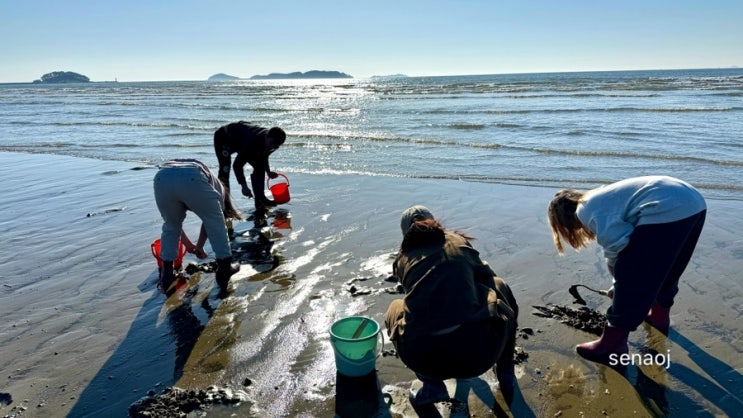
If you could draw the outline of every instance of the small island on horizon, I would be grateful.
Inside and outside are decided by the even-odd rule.
[[[206,80],[211,81],[229,81],[240,80],[241,78],[222,73],[218,73],[211,76]]]
[[[91,81],[88,77],[81,74],[69,71],[56,71],[42,75],[40,79],[33,81],[33,83],[46,83],[50,84],[61,83],[88,83]]]
[[[305,72],[277,73],[272,73],[265,75],[254,75],[247,79],[252,80],[286,79],[335,79],[340,78],[344,79],[353,78],[351,75],[337,71],[332,71],[312,70]],[[218,73],[209,77],[207,81],[228,81],[241,80],[244,78],[237,77],[222,73]]]
[[[254,80],[273,79],[316,79],[339,78],[354,78],[350,75],[337,71],[330,71],[313,70],[305,72],[277,73],[271,73],[267,75],[255,75],[249,78]]]

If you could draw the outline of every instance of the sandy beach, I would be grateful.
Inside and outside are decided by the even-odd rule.
[[[529,358],[517,367],[518,389],[510,408],[499,394],[493,372],[465,381],[447,381],[451,396],[461,402],[438,403],[431,416],[593,417],[598,416],[736,416],[743,407],[743,333],[738,322],[743,315],[743,272],[742,201],[708,199],[708,220],[671,312],[672,330],[667,338],[653,329],[641,327],[630,335],[630,352],[656,351],[670,356],[669,368],[656,364],[631,367],[627,376],[579,358],[572,347],[595,337],[556,321],[533,315],[532,305],[573,305],[568,286],[578,284],[607,289],[611,283],[598,246],[560,256],[553,247],[545,214],[547,202],[557,189],[445,180],[412,180],[388,177],[290,174],[292,202],[282,207],[291,217],[259,231],[269,240],[263,249],[271,258],[248,258],[232,281],[230,297],[219,299],[213,273],[195,273],[188,288],[168,299],[156,289],[157,266],[149,244],[160,235],[161,220],[153,198],[152,181],[156,168],[124,162],[0,152],[0,226],[2,230],[0,288],[0,417],[125,417],[131,403],[172,386],[194,391],[214,385],[232,390],[243,401],[233,406],[209,405],[206,416],[334,417],[338,384],[328,329],[338,319],[353,315],[369,316],[382,324],[389,301],[401,296],[390,292],[391,259],[400,242],[399,213],[412,204],[425,204],[448,228],[462,230],[477,238],[473,245],[513,289],[521,310],[518,326],[535,332],[516,341]],[[421,384],[395,356],[381,356],[376,363],[380,403],[373,416],[410,417],[421,415],[406,400],[410,389]],[[586,293],[587,306],[603,312],[610,304],[603,296]],[[190,213],[184,228],[196,237],[200,220]],[[236,232],[250,238],[251,222],[235,223]],[[237,207],[247,214],[253,201],[237,197]],[[350,286],[367,290],[353,295]],[[184,262],[199,262],[190,254]]]

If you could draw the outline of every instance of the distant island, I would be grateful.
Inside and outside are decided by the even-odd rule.
[[[342,72],[336,71],[330,71],[312,70],[305,72],[277,73],[271,73],[267,75],[254,75],[248,79],[253,80],[288,79],[328,79],[349,78],[353,78],[352,76]],[[209,77],[207,81],[228,81],[243,80],[243,78],[238,77],[222,73],[218,73]]]
[[[56,71],[42,75],[40,79],[32,81],[35,83],[47,83],[51,84],[56,83],[87,83],[91,80],[86,76],[74,72],[66,71]]]
[[[302,73],[304,72],[280,73],[273,73],[266,75],[255,75],[249,78],[253,80],[278,79],[317,79],[340,78],[354,78],[350,75],[336,71],[327,71],[313,70]]]
[[[208,81],[229,81],[240,80],[240,78],[222,73],[218,73],[208,78]]]

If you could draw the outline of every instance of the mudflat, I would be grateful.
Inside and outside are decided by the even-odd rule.
[[[149,244],[160,235],[161,220],[154,202],[152,181],[156,168],[129,163],[44,155],[0,153],[0,224],[4,232],[0,245],[0,313],[4,319],[0,325],[0,416],[39,417],[127,416],[131,405],[153,394],[192,392],[209,416],[333,416],[347,400],[335,397],[348,381],[337,378],[329,327],[343,316],[364,315],[382,324],[389,301],[401,296],[387,279],[400,238],[399,214],[413,204],[425,204],[448,228],[462,230],[475,237],[474,246],[513,289],[521,310],[517,344],[523,357],[517,368],[518,388],[512,405],[505,404],[492,372],[468,380],[446,381],[452,400],[434,405],[428,412],[446,416],[602,416],[618,416],[629,411],[639,416],[703,414],[735,416],[743,405],[741,339],[743,244],[740,236],[743,201],[710,199],[707,222],[671,313],[671,332],[666,336],[647,326],[630,334],[630,353],[669,353],[670,365],[632,365],[626,374],[585,361],[575,354],[574,345],[595,338],[595,334],[555,318],[536,315],[538,306],[562,306],[580,310],[568,288],[576,283],[603,290],[611,284],[598,246],[560,256],[553,247],[545,214],[554,189],[433,179],[420,180],[367,176],[340,176],[291,173],[291,201],[262,228],[254,229],[252,222],[235,222],[235,231],[243,241],[242,270],[232,279],[229,296],[220,299],[212,271],[194,269],[185,288],[168,299],[156,289],[157,266]],[[421,385],[395,355],[387,339],[375,366],[379,401],[371,415],[409,417],[426,414],[413,408],[407,400],[410,389]],[[583,291],[587,309],[602,313],[609,306],[607,297]],[[184,226],[191,235],[198,233],[199,219],[190,213]],[[236,196],[237,207],[248,214],[253,202]],[[188,254],[184,264],[203,262]]]

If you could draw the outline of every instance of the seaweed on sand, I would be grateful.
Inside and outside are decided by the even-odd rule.
[[[545,306],[532,305],[537,311],[532,314],[541,317],[554,319],[574,328],[579,329],[597,335],[601,335],[606,323],[606,318],[604,314],[584,306],[577,309],[566,306],[548,304]]]

